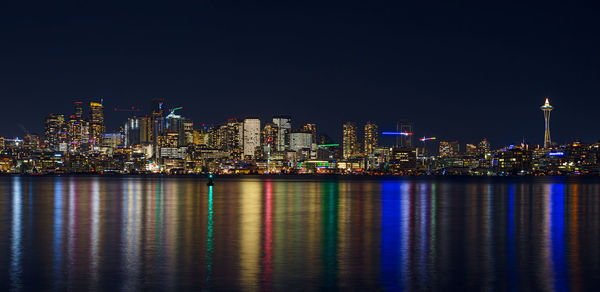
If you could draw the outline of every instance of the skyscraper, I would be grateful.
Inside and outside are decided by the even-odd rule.
[[[90,139],[92,140],[92,144],[100,144],[102,139],[102,135],[105,131],[103,104],[95,102],[91,102],[90,105]]]
[[[260,135],[261,131],[260,124],[260,120],[257,118],[245,118],[243,124],[243,152],[244,156],[249,156],[253,157],[256,149],[256,147],[260,146]]]
[[[48,149],[55,150],[55,151],[59,149],[60,138],[61,132],[65,122],[63,115],[58,115],[50,114],[45,120],[45,138],[44,143]]]
[[[76,120],[82,120],[83,118],[83,102],[79,101],[75,102],[74,103],[74,115]]]
[[[151,141],[150,130],[150,117],[133,117],[129,118],[125,126],[125,140],[127,145],[135,145],[147,143]]]
[[[262,132],[261,139],[261,146],[268,146],[273,149],[276,149],[278,136],[278,128],[275,124],[271,123],[267,123],[264,127]]]
[[[369,155],[374,153],[375,148],[379,147],[378,146],[378,126],[375,124],[370,122],[366,122],[368,123],[364,126],[364,149],[365,155]]]
[[[549,104],[549,99],[547,98],[546,97],[545,104],[540,107],[544,114],[545,125],[544,142],[544,148],[547,148],[551,146],[550,125],[549,120],[550,122],[550,112],[554,109],[552,108],[554,107]]]
[[[357,132],[357,128],[354,122],[347,122],[343,124],[343,158],[348,159],[352,158],[356,155],[358,151]]]
[[[289,148],[288,134],[291,129],[291,116],[277,115],[272,118],[273,123],[278,127],[277,148],[278,151],[283,151]]]

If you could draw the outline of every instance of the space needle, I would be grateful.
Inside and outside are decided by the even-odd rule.
[[[545,125],[544,144],[544,148],[547,148],[551,146],[550,127],[550,122],[549,124],[550,118],[550,113],[553,109],[553,106],[550,105],[548,97],[546,97],[545,103],[540,108],[543,112],[544,113]]]

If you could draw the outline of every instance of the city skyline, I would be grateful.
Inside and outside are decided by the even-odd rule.
[[[132,106],[122,107],[118,106],[104,108],[104,98],[92,98],[87,109],[83,110],[83,102],[79,100],[72,102],[73,112],[69,113],[57,112],[48,114],[47,117],[62,115],[66,121],[75,117],[79,120],[85,119],[89,120],[91,124],[95,124],[90,131],[95,128],[97,132],[106,133],[122,131],[130,119],[135,118],[154,117],[156,110],[145,111],[139,107]],[[430,133],[425,133],[412,130],[414,123],[402,119],[395,123],[396,131],[403,132],[411,132],[411,136],[399,135],[386,138],[386,133],[395,133],[385,130],[392,130],[391,126],[383,127],[376,120],[367,120],[361,125],[355,129],[356,135],[364,136],[368,133],[367,126],[372,124],[380,130],[374,139],[383,141],[390,146],[412,146],[413,137],[431,137]],[[555,108],[549,104],[549,97],[545,97],[545,102],[540,108],[544,113],[544,137],[541,143],[536,143],[535,139],[531,140],[524,136],[519,140],[501,143],[497,145],[506,145],[524,142],[528,144],[548,147],[553,143],[563,144],[573,142],[599,142],[600,138],[594,141],[583,141],[578,139],[562,142],[553,141],[550,137],[550,124],[549,112]],[[264,117],[256,116],[243,117],[235,116],[226,118],[220,121],[193,121],[198,125],[217,126],[226,123],[226,121],[235,120],[257,119],[259,121],[258,128],[262,131],[260,120],[270,120]],[[106,125],[105,119],[106,113],[120,113],[125,118],[115,128],[109,129]],[[159,99],[161,103],[161,111],[167,116],[170,112],[172,116],[175,111],[185,111],[183,106],[175,107],[169,106],[165,98],[153,98],[152,105]],[[318,132],[335,138],[336,141],[342,143],[344,130],[344,124],[348,122],[356,123],[346,119],[340,126],[341,130],[330,133],[322,131]],[[483,139],[489,140],[488,136],[483,136],[474,141],[466,141],[458,137],[451,137],[443,135],[437,135],[443,140],[455,140],[463,144],[476,143]],[[19,124],[22,132],[34,134],[41,136],[45,135],[44,131],[39,132],[33,132]],[[301,128],[302,123],[296,128],[291,127],[291,123],[285,126],[288,130],[305,130]],[[272,114],[270,118],[285,117],[292,119],[291,115]],[[95,108],[101,108],[102,114],[94,113]],[[185,114],[189,118],[189,113],[194,111],[188,108]],[[6,136],[4,138],[24,138],[23,135],[14,137]],[[97,135],[93,138],[98,141],[102,139]],[[365,129],[361,130],[363,124]],[[259,145],[257,141],[255,146]]]
[[[152,115],[153,110],[144,110],[144,107],[128,106],[121,106],[117,105],[112,107],[108,105],[104,110],[104,114],[102,122],[106,132],[118,132],[129,118],[136,117],[147,117]],[[472,143],[476,143],[483,138],[494,141],[494,143],[501,145],[506,145],[525,142],[528,144],[547,146],[545,139],[547,128],[551,124],[543,115],[544,131],[541,142],[537,142],[539,135],[525,135],[517,137],[513,140],[505,142],[495,141],[489,138],[494,131],[489,131],[490,135],[484,135],[477,137],[473,140],[467,140],[459,135],[435,134],[440,132],[435,130],[430,132],[414,131],[416,137],[436,136],[443,140],[456,140],[463,144]],[[363,125],[373,122],[381,129],[380,133],[386,130],[396,130],[400,131],[400,125],[405,121],[411,132],[415,123],[404,118],[387,125],[379,123],[377,119],[362,119],[363,122],[352,120],[344,120],[340,121],[339,129],[332,132],[319,131],[327,134],[335,140],[341,143],[343,130],[342,124],[346,122],[355,122],[362,125],[356,130],[363,136],[365,132],[361,129]],[[58,115],[63,114],[66,120],[72,115],[81,115],[85,112],[86,118],[90,118],[92,105],[100,105],[104,106],[105,98],[88,98],[90,107],[86,111],[76,112],[81,109],[75,108],[74,112],[69,113],[59,112],[48,113],[47,115]],[[200,124],[213,125],[223,124],[225,120],[234,119],[257,118],[267,120],[271,117],[281,116],[281,113],[275,113],[265,117],[257,115],[241,116],[231,116],[215,121],[197,120],[191,119]],[[0,134],[6,138],[22,138],[25,133],[30,133],[39,135],[43,135],[44,131],[33,131],[29,129],[36,129],[25,127],[22,123],[18,123],[17,127],[21,134],[12,136]],[[567,144],[574,141],[590,143],[600,141],[600,137],[588,141],[581,139],[565,139],[553,140],[550,142],[561,144]],[[387,137],[384,135],[378,138],[390,145],[395,144],[401,145],[401,136],[393,137]],[[175,109],[185,112],[186,117],[193,116],[195,110],[185,106],[179,106]],[[165,111],[175,108],[174,106],[170,106],[165,98],[157,98],[165,103]],[[294,115],[294,122],[302,124],[310,123],[313,121],[307,119],[301,120],[307,122],[299,122]],[[79,99],[72,101],[71,107],[84,102]],[[105,122],[104,117],[108,115],[114,117]],[[332,128],[332,123],[326,123],[324,128]],[[549,104],[544,104],[540,109],[544,110]],[[546,96],[544,99],[546,103],[551,98]],[[109,127],[105,124],[111,124],[116,126]],[[549,110],[555,109],[550,105]],[[291,117],[293,115],[282,115]]]

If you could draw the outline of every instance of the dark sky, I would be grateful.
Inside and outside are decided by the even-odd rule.
[[[278,1],[257,3],[215,1],[186,5],[167,6],[145,2],[108,6],[102,0],[96,5],[71,4],[62,6],[41,6],[28,2],[27,7],[3,7],[0,13],[0,95],[3,105],[0,120],[0,136],[22,136],[21,123],[32,132],[43,132],[43,118],[50,113],[72,114],[72,101],[105,98],[107,128],[114,129],[125,120],[129,113],[111,111],[114,106],[136,106],[147,112],[152,97],[164,97],[170,106],[184,106],[181,114],[199,123],[221,123],[228,117],[260,116],[263,121],[278,113],[293,115],[295,128],[306,122],[316,122],[318,130],[340,139],[342,121],[351,120],[362,126],[366,120],[376,121],[382,130],[393,130],[396,120],[407,119],[413,122],[416,134],[471,143],[487,136],[493,146],[521,141],[523,137],[532,143],[541,143],[543,138],[543,116],[539,108],[547,95],[556,109],[552,112],[552,138],[560,143],[577,139],[592,143],[600,138],[596,119],[600,105],[600,20],[597,8],[568,2],[561,3],[507,4],[504,0],[481,4],[466,3],[453,5],[423,1],[358,2]]]

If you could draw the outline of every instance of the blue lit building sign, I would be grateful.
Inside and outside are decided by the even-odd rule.
[[[560,151],[558,152],[551,152],[550,151],[549,156],[564,156],[564,152],[560,152]]]

